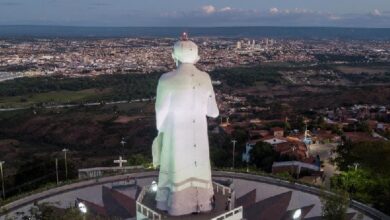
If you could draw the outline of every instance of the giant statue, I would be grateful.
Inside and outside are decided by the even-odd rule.
[[[177,69],[162,75],[158,83],[155,107],[156,113],[156,125],[158,134],[153,143],[153,164],[160,167],[156,197],[157,208],[166,211],[171,215],[175,216],[189,214],[195,212],[206,212],[212,209],[213,188],[212,184],[209,151],[207,117],[217,117],[219,113],[211,80],[208,74],[197,69],[194,64],[199,60],[197,45],[188,39],[186,33],[174,46],[172,56],[176,63]]]

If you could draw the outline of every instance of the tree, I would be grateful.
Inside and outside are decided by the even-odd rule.
[[[23,214],[23,215],[22,219],[43,220],[50,220],[54,219],[59,220],[66,220],[70,219],[75,220],[92,219],[87,216],[84,217],[83,215],[77,208],[73,207],[66,208],[64,209],[56,207],[48,203],[42,203],[40,204],[36,204],[30,208],[29,213],[30,214]],[[102,219],[97,216],[93,216],[93,219]]]
[[[28,161],[19,167],[14,177],[14,181],[12,186],[9,191],[10,195],[12,195],[22,191],[27,191],[36,189],[49,183],[54,183],[56,180],[56,175],[55,162],[54,158],[42,157],[43,158],[34,157],[29,161]],[[76,166],[69,158],[67,161],[68,175],[68,179],[77,178],[78,174]],[[65,172],[64,161],[62,158],[58,160],[58,167],[59,177],[61,181],[65,179]]]
[[[273,148],[273,146],[265,142],[258,142],[253,148],[250,152],[250,163],[255,165],[257,168],[262,169],[262,170],[267,172],[271,172],[273,162],[277,159],[279,155]]]
[[[128,160],[128,165],[133,166],[143,165],[151,162],[151,160],[143,155],[144,154],[133,154],[135,155],[131,155]]]
[[[390,215],[389,205],[390,203],[390,170],[388,169],[390,166],[390,142],[386,141],[382,141],[378,142],[363,142],[357,143],[347,142],[343,145],[338,146],[336,151],[338,156],[335,160],[342,173],[331,178],[331,186],[346,191],[350,193],[351,197],[358,200],[367,203],[371,203],[376,208]]]
[[[348,219],[346,213],[349,206],[349,198],[348,194],[344,191],[336,191],[332,193],[323,192],[320,199],[321,199],[322,205],[322,215],[323,219],[328,220],[344,220]]]

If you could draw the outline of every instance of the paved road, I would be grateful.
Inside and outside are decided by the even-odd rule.
[[[336,172],[337,174],[337,169],[336,165],[330,163],[331,155],[331,150],[335,149],[337,145],[335,144],[313,144],[311,145],[310,146],[310,155],[315,157],[317,155],[321,156],[320,157],[321,161],[323,161],[323,166],[322,168],[324,172],[325,177],[324,182],[324,184],[329,190],[330,186],[330,177],[332,177]]]

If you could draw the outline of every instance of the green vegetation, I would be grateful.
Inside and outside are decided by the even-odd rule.
[[[20,106],[27,106],[28,104],[51,103],[58,104],[85,101],[92,101],[96,102],[107,101],[127,100],[154,97],[158,80],[160,74],[127,74],[105,75],[94,77],[72,78],[64,78],[56,76],[50,77],[21,78],[0,83],[0,106],[7,106],[11,105]]]
[[[337,164],[343,172],[339,175],[332,177],[331,184],[333,188],[344,190],[350,193],[351,197],[365,203],[371,204],[376,208],[390,215],[389,203],[390,205],[390,142],[370,142],[352,143],[348,142],[344,145],[338,146],[337,150],[338,156],[336,159]]]
[[[0,89],[0,96],[9,96],[24,95],[32,93],[43,93],[53,91],[59,91],[63,90],[70,91],[76,91],[93,88],[96,89],[112,88],[117,92],[123,89],[128,92],[132,91],[135,94],[142,89],[150,88],[149,92],[155,91],[157,80],[160,74],[117,74],[115,75],[102,75],[95,77],[69,78],[65,78],[57,76],[49,77],[20,78],[8,81],[2,82]]]
[[[143,165],[144,167],[148,167],[148,165],[152,162],[151,158],[146,156],[142,154],[133,154],[135,155],[131,155],[127,160],[127,164],[130,166],[134,166]]]
[[[75,91],[68,91],[64,90],[58,91],[53,91],[41,93],[32,94],[28,95],[12,96],[0,97],[0,107],[6,108],[13,107],[20,107],[39,106],[45,103],[52,103],[56,104],[67,103],[80,103],[85,102],[91,100],[99,100],[106,95],[110,93],[109,89],[102,90],[88,89],[83,90]]]
[[[69,78],[58,76],[23,78],[2,82],[0,84],[0,107],[11,107],[38,106],[44,104],[48,104],[52,105],[72,103],[95,102],[126,100],[154,97],[158,80],[161,73],[145,74],[126,74],[102,75],[94,77]],[[331,93],[324,92],[330,88],[324,88],[318,87],[319,92],[304,94],[307,103],[314,103],[318,106],[321,103],[310,99],[318,100],[319,96],[325,102],[330,102],[335,104],[354,101],[367,103],[376,102],[376,104],[387,102],[386,97],[379,97],[375,95],[380,91],[384,91],[383,88],[370,88],[365,85],[372,83],[390,83],[390,72],[386,70],[388,66],[384,66],[377,64],[359,66],[333,65],[323,64],[315,66],[299,65],[292,65],[286,64],[275,65],[267,64],[257,66],[241,67],[213,70],[210,74],[213,80],[218,80],[223,83],[219,88],[228,93],[250,88],[261,88],[268,89],[274,85],[283,85],[282,89],[292,91],[291,96],[303,96],[299,93],[293,94],[300,89],[293,86],[283,78],[282,71],[304,71],[309,70],[315,72],[321,70],[330,70],[338,72],[341,78],[351,81],[354,85],[352,88],[346,87],[335,87]],[[252,99],[251,103],[255,103],[260,104],[266,101],[256,93],[248,93],[244,95]],[[352,71],[363,71],[361,72],[348,73]],[[364,85],[360,88],[355,85]],[[330,103],[324,103],[325,107]],[[327,79],[332,76],[326,75]],[[370,73],[371,70],[376,73]],[[385,91],[380,94],[386,94]],[[321,94],[323,89],[324,95]],[[370,89],[370,93],[366,92]],[[336,101],[334,97],[338,97]]]
[[[255,85],[259,82],[265,82],[271,84],[281,83],[282,81],[281,75],[278,72],[279,68],[275,67],[254,66],[256,67],[239,67],[226,69],[216,70],[210,73],[211,77],[215,80],[220,80],[226,83],[226,86],[237,89]]]
[[[272,170],[272,166],[273,162],[278,160],[279,154],[273,149],[272,145],[269,144],[264,142],[258,142],[254,148],[250,151],[251,163],[252,164],[254,164],[257,168],[267,172],[271,172]]]
[[[324,220],[347,220],[348,218],[346,213],[349,206],[349,198],[348,193],[347,193],[343,191],[334,191],[336,192],[332,193],[323,192],[321,196],[322,208],[322,215]]]
[[[348,55],[330,54],[316,54],[315,57],[320,61],[318,62],[323,62],[327,63],[328,62],[341,61],[345,61],[349,63],[360,63],[358,64],[365,62],[366,60],[365,56],[359,55]]]
[[[78,208],[72,206],[64,209],[58,208],[53,204],[47,203],[42,203],[40,204],[36,204],[31,208],[29,209],[28,213],[22,212],[18,212],[15,216],[11,217],[5,216],[5,220],[23,219],[36,220],[70,220],[68,219],[77,220],[85,220],[90,219],[97,220],[104,219],[104,218],[94,215],[88,213],[84,214],[80,212]]]
[[[31,191],[38,188],[46,186],[49,183],[56,183],[55,159],[47,157],[41,158],[34,157],[18,167],[15,175],[8,175],[6,178],[6,182],[7,196],[13,196],[18,194],[22,192]],[[70,160],[67,161],[68,175],[68,179],[72,179],[77,178],[77,170],[75,164]],[[58,167],[59,181],[65,181],[65,168],[63,159],[58,159]]]

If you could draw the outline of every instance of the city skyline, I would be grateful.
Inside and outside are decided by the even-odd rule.
[[[390,3],[386,0],[376,0],[368,2],[361,0],[356,1],[344,0],[340,1],[332,0],[326,2],[303,0],[281,1],[242,1],[228,0],[190,1],[166,0],[164,4],[150,0],[143,1],[137,0],[131,1],[119,0],[112,2],[101,0],[89,0],[85,1],[45,0],[24,1],[18,0],[0,0],[0,25],[50,25],[73,26],[192,26],[318,26],[341,27],[369,27],[390,28]]]

